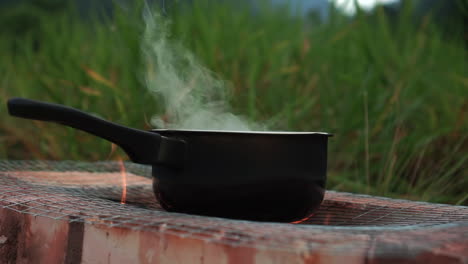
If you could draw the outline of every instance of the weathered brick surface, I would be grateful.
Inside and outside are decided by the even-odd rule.
[[[468,263],[468,208],[331,192],[326,193],[326,200],[318,212],[302,224],[290,224],[251,222],[164,212],[159,207],[152,195],[150,179],[134,174],[127,173],[127,204],[120,204],[122,176],[119,172],[104,172],[98,173],[78,171],[70,172],[44,171],[0,171],[0,263],[217,263],[425,263]]]

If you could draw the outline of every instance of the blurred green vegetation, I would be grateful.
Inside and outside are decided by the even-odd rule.
[[[370,16],[359,10],[353,20],[332,9],[328,24],[290,15],[282,9],[266,5],[254,15],[246,8],[232,7],[227,3],[197,1],[192,6],[174,5],[169,15],[172,20],[172,37],[182,42],[208,67],[233,83],[231,102],[235,111],[259,122],[274,119],[273,130],[326,131],[336,134],[329,142],[329,189],[456,204],[468,205],[468,123],[466,119],[468,108],[468,85],[466,41],[458,36],[447,38],[434,22],[430,13],[414,22],[411,4],[405,4],[397,17],[389,18],[383,8],[379,8]],[[64,104],[97,114],[109,120],[137,128],[150,129],[148,121],[153,114],[162,114],[163,110],[144,87],[144,70],[140,41],[144,26],[139,8],[116,8],[113,16],[91,16],[84,20],[72,6],[59,1],[41,0],[0,12],[0,94],[2,107],[0,111],[0,159],[104,160],[124,156],[122,151],[113,151],[110,143],[84,133],[58,125],[9,117],[5,110],[6,99],[17,96]],[[57,3],[48,8],[39,2]]]

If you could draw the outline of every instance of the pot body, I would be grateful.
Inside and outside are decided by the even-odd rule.
[[[251,220],[288,222],[298,220],[308,216],[319,206],[323,198],[326,180],[327,158],[327,143],[329,135],[324,133],[304,133],[242,132],[163,130],[153,130],[165,137],[183,140],[187,144],[182,168],[178,169],[168,168],[167,166],[153,165],[153,185],[156,196],[165,210],[195,214]]]
[[[292,221],[304,218],[319,206],[323,198],[326,179],[327,143],[330,134],[314,132],[246,132],[221,131],[171,130],[153,130],[149,132],[130,128],[104,120],[70,107],[22,98],[13,98],[8,101],[8,111],[13,116],[24,118],[58,123],[87,132],[110,141],[120,146],[129,156],[133,162],[152,165],[154,178],[153,185],[155,193],[164,208],[171,211],[250,220],[275,221]]]

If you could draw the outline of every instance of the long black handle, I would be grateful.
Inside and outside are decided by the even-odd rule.
[[[130,128],[101,119],[76,109],[57,104],[47,103],[39,101],[21,98],[13,98],[8,101],[8,110],[10,115],[23,118],[45,121],[54,122],[82,130],[112,142],[120,146],[128,155],[133,162],[150,165],[161,164],[176,167],[180,167],[184,159],[185,145],[183,141],[176,140],[164,137],[156,133]]]

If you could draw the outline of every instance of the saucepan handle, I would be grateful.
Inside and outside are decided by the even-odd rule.
[[[122,148],[133,162],[142,164],[153,165],[164,165],[175,168],[182,168],[185,158],[186,143],[183,141],[162,136],[160,134],[131,128],[107,121],[76,109],[62,105],[21,98],[13,98],[8,101],[8,110],[10,115],[23,118],[59,123],[80,130],[84,131],[107,140],[116,144]]]

